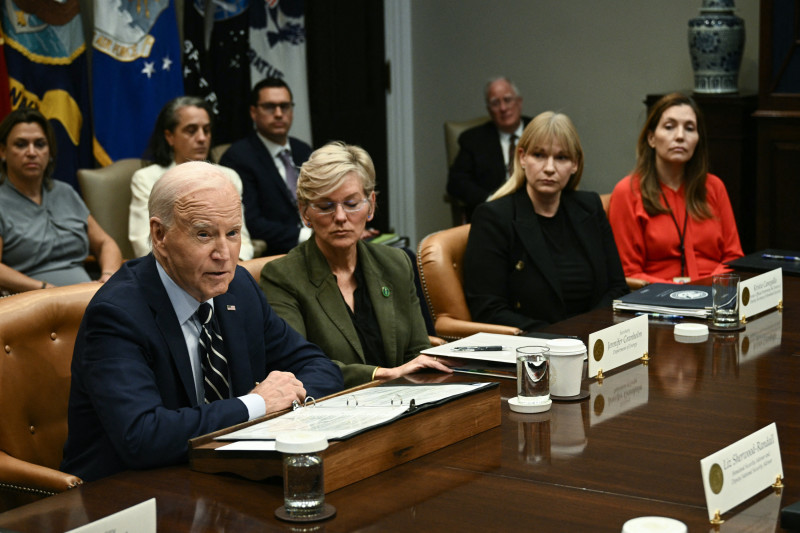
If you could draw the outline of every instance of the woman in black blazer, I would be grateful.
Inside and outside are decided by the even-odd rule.
[[[576,191],[583,169],[583,152],[575,127],[567,115],[546,111],[536,117],[525,129],[518,143],[513,175],[490,199],[475,210],[464,260],[464,282],[467,301],[473,320],[519,327],[524,330],[535,329],[596,308],[611,305],[612,300],[628,292],[612,232],[597,192]]]

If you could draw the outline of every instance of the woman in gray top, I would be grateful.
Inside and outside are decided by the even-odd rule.
[[[35,109],[21,107],[8,115],[0,125],[0,154],[2,170],[0,177],[0,291],[17,292],[90,281],[83,264],[90,251],[97,259],[101,272],[100,282],[104,282],[120,267],[122,259],[118,246],[93,218],[82,200],[72,187],[51,177],[55,165],[56,147],[52,128],[45,117]]]

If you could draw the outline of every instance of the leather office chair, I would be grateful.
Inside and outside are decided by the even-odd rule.
[[[144,165],[141,159],[129,158],[119,160],[103,168],[97,169],[79,169],[77,174],[83,197],[92,215],[103,229],[113,238],[119,247],[124,259],[131,259],[136,257],[131,246],[128,236],[129,209],[131,198],[131,179],[133,174]]]
[[[219,163],[220,160],[223,155],[231,145],[231,143],[227,143],[225,144],[221,144],[214,147],[210,150],[210,160],[215,163]]]
[[[0,300],[0,417],[0,511],[49,495],[64,491],[82,482],[78,477],[58,470],[67,436],[67,418],[73,349],[78,329],[88,303],[101,285],[93,282],[16,294]]]
[[[431,234],[424,238],[418,246],[417,259],[420,279],[428,306],[432,316],[437,335],[448,340],[455,340],[480,332],[516,335],[520,333],[520,328],[502,325],[473,322],[463,293],[463,257],[470,229],[470,224],[465,224]]]
[[[448,170],[453,164],[459,151],[458,138],[465,130],[481,125],[489,120],[489,116],[484,116],[462,121],[446,121],[444,124],[445,142]],[[462,202],[445,194],[444,198],[446,202],[451,203],[451,213],[454,226],[461,225],[466,223],[466,216],[464,206]]]
[[[605,194],[601,194],[599,195],[601,200],[602,205],[605,212],[606,216],[608,216],[609,206],[610,205],[611,193],[607,193]]]
[[[260,278],[260,274],[265,264],[271,261],[286,256],[284,254],[261,257],[257,257],[246,261],[239,261],[239,265],[247,269],[253,278],[258,282]]]

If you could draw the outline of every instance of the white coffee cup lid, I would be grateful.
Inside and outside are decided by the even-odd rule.
[[[328,443],[325,433],[317,431],[286,431],[277,434],[275,440],[275,446],[277,451],[284,453],[312,453],[324,450],[328,447]]]
[[[674,335],[685,337],[697,337],[709,334],[708,326],[706,324],[692,323],[679,323],[674,326]]]
[[[568,338],[560,338],[558,339],[552,339],[547,341],[547,346],[549,349],[549,355],[573,355],[585,353],[586,348],[582,341],[578,339]]]
[[[632,519],[627,521],[623,526],[622,533],[687,533],[689,528],[682,522],[671,518],[656,516],[646,516]]]

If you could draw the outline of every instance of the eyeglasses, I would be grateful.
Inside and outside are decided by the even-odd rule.
[[[501,98],[494,98],[488,102],[488,107],[492,109],[496,109],[500,107],[502,103],[508,106],[515,102],[519,97],[515,95],[508,95]]]
[[[295,104],[292,102],[286,102],[277,104],[269,102],[264,102],[256,104],[260,109],[269,114],[274,114],[279,107],[282,113],[286,113],[293,109]]]
[[[343,202],[310,202],[309,205],[317,214],[324,215],[329,215],[334,214],[337,210],[338,206],[341,206],[346,213],[356,213],[362,211],[369,201],[366,197],[359,200],[347,200]]]

